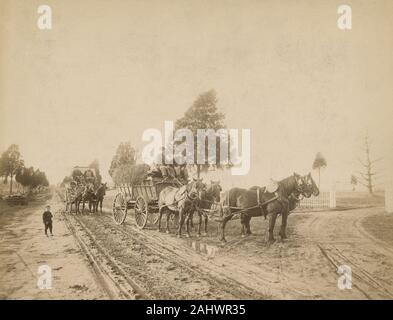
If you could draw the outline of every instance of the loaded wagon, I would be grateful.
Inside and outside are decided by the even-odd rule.
[[[175,179],[163,179],[148,177],[139,184],[122,184],[118,186],[118,192],[115,197],[113,203],[113,219],[118,224],[123,224],[130,210],[134,210],[134,218],[138,228],[142,229],[148,226],[151,227],[157,224],[159,216],[158,198],[161,191],[166,187],[170,186],[179,187],[179,181]]]
[[[78,203],[88,184],[93,184],[93,185],[97,182],[97,178],[95,172],[92,168],[88,167],[75,166],[72,170],[65,187],[65,201],[64,199],[66,205],[65,210],[67,212],[72,212],[72,204],[75,204],[77,211],[78,209]]]

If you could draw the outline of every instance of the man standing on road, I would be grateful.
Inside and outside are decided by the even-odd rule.
[[[50,206],[48,205],[47,204],[45,212],[43,214],[43,222],[45,226],[45,235],[48,236],[47,232],[48,228],[52,237],[53,236],[52,229],[52,218],[53,216],[51,212],[50,211]]]

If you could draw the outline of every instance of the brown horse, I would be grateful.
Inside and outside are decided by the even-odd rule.
[[[76,206],[75,198],[76,200],[76,191],[74,188],[67,186],[65,190],[65,194],[64,201],[66,205],[65,210],[66,213],[71,213],[72,211],[72,204],[75,204]]]
[[[319,195],[319,190],[316,184],[311,175],[311,173],[309,173],[309,174],[302,177],[303,181],[303,189],[301,194],[298,190],[294,192],[288,197],[289,203],[289,213],[294,210],[299,203],[303,197],[310,198],[312,195],[316,197]],[[252,190],[258,190],[256,189],[260,187],[253,187],[249,189]]]
[[[162,214],[166,211],[167,213],[167,223],[166,232],[169,233],[169,225],[170,215],[179,212],[179,225],[177,233],[178,237],[181,237],[182,227],[185,221],[186,223],[186,227],[187,237],[190,237],[189,229],[189,225],[191,214],[195,209],[195,205],[198,200],[199,195],[204,186],[204,185],[200,179],[194,179],[186,185],[177,188],[172,186],[165,187],[159,194],[158,204],[159,208],[158,231],[160,231]]]
[[[266,217],[269,213],[269,229],[268,242],[274,242],[273,232],[276,220],[278,214],[281,214],[282,218],[281,228],[279,233],[282,239],[286,239],[286,230],[287,220],[290,209],[290,200],[293,194],[304,195],[305,189],[304,178],[295,172],[293,175],[278,182],[278,189],[274,192],[267,192],[265,188],[255,187],[251,190],[239,188],[232,188],[226,193],[222,203],[223,213],[223,218],[221,224],[221,241],[225,241],[225,225],[233,217],[236,212],[241,211],[240,216],[242,227],[242,236],[251,234],[250,225],[251,217],[264,215]],[[270,200],[270,202],[262,206],[261,204]]]
[[[91,203],[89,203],[89,208],[92,207],[93,209],[93,213],[99,212],[98,211],[98,207],[100,207],[100,212],[102,213],[103,200],[105,196],[107,188],[107,184],[105,183],[100,183],[98,187],[94,192],[94,197],[91,197]]]
[[[86,201],[89,205],[89,211],[91,214],[91,208],[90,204],[95,201],[95,194],[94,185],[93,183],[89,183],[85,185],[81,196],[82,210],[82,214],[84,214],[85,207]]]
[[[73,184],[73,185],[67,188],[66,197],[66,212],[72,213],[72,207],[73,203],[75,206],[75,212],[78,213],[79,211],[79,207],[82,199],[82,195],[84,190],[84,188],[75,184]]]
[[[319,189],[316,184],[311,175],[311,173],[308,174],[303,177],[304,185],[304,191],[305,197],[309,198],[312,195],[316,197],[318,196],[320,192]]]
[[[221,186],[219,181],[212,181],[209,185],[200,192],[200,196],[197,205],[196,211],[199,217],[198,230],[197,237],[201,236],[202,215],[204,218],[204,231],[203,236],[207,235],[208,216],[205,212],[204,214],[203,209],[211,209],[212,207],[220,202],[220,194],[222,190]],[[197,210],[201,208],[202,210]]]

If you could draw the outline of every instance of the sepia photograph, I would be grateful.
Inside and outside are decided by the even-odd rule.
[[[330,0],[188,0],[0,0],[0,300],[148,300],[142,313],[149,316],[189,317],[193,315],[247,315],[246,300],[393,300],[393,0],[351,0],[343,2]],[[185,309],[170,302],[177,300],[194,301]],[[157,302],[166,300],[165,307]]]

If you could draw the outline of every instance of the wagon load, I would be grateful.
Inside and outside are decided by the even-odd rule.
[[[82,196],[83,191],[85,190],[87,185],[96,185],[98,181],[97,180],[94,170],[90,167],[86,167],[76,166],[71,171],[71,173],[67,180],[65,187],[65,195],[66,211],[71,210],[72,204],[77,204],[78,199]]]
[[[145,164],[134,165],[115,172],[115,178],[118,182],[118,191],[113,202],[113,219],[117,224],[121,224],[125,221],[127,214],[130,209],[134,209],[136,225],[142,229],[149,225],[155,225],[158,220],[158,197],[160,192],[167,186],[177,186],[182,185],[176,177],[164,177],[153,168],[151,168]]]

